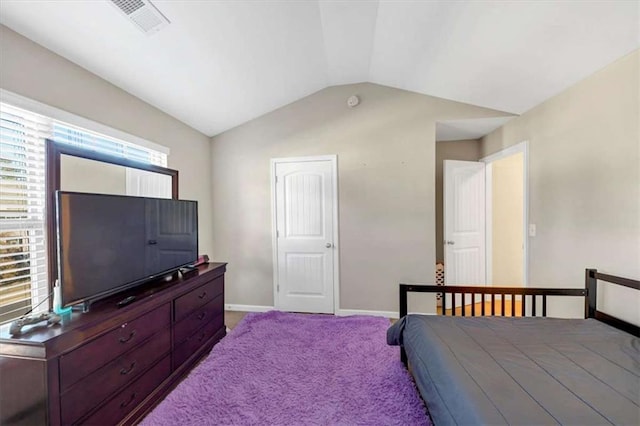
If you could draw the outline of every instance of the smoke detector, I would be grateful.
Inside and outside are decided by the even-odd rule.
[[[109,1],[119,9],[128,19],[134,23],[136,27],[146,34],[153,34],[170,23],[170,21],[148,0],[111,0]]]
[[[357,106],[360,102],[360,100],[358,96],[356,95],[351,95],[347,100],[347,105],[351,108],[353,108]]]

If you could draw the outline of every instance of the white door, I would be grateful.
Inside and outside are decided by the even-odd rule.
[[[274,260],[275,296],[275,307],[281,310],[300,312],[334,313],[334,268],[337,256],[336,237],[337,222],[335,216],[337,204],[335,185],[336,173],[336,157],[320,157],[323,159],[274,160],[275,184],[275,256]]]
[[[444,233],[445,285],[485,286],[485,164],[477,162],[444,160]],[[451,308],[451,298],[447,298],[446,310]],[[461,299],[457,296],[455,305],[460,307]],[[472,303],[469,296],[465,303]]]

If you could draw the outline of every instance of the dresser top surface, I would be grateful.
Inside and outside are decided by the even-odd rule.
[[[24,326],[22,334],[13,337],[9,332],[10,324],[0,325],[0,355],[17,355],[15,346],[23,346],[42,349],[53,341],[67,334],[79,334],[83,335],[97,333],[116,326],[130,318],[134,318],[170,301],[208,281],[225,273],[227,263],[216,263],[212,262],[198,267],[198,272],[190,273],[184,277],[180,274],[169,281],[159,281],[142,285],[96,302],[92,304],[89,312],[85,313],[75,311],[63,317],[62,323],[49,326],[44,322],[31,326]],[[135,300],[130,304],[121,308],[117,307],[118,302],[127,296],[134,296]]]

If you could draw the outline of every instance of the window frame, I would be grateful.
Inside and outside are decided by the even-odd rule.
[[[171,193],[177,198],[178,179],[176,171],[166,168],[170,149],[147,140],[0,88],[0,105],[5,112],[29,123],[29,136],[37,150],[30,153],[38,151],[40,156],[38,169],[41,176],[38,201],[40,206],[37,228],[29,227],[23,229],[18,219],[17,232],[25,232],[26,257],[31,273],[25,276],[31,277],[24,285],[29,287],[30,297],[6,304],[0,310],[0,324],[25,315],[7,309],[13,305],[17,309],[19,303],[23,305],[22,312],[34,310],[38,313],[48,305],[41,305],[48,301],[49,310],[52,306],[51,293],[57,272],[53,204],[53,194],[47,191],[48,185],[49,161],[47,154],[48,140],[56,140],[60,147],[60,152],[79,153],[75,156],[122,165],[130,169],[140,169],[172,175]],[[31,257],[31,250],[38,250],[39,255]],[[123,151],[124,157],[118,157],[119,148]],[[100,152],[101,147],[111,151]],[[60,132],[60,140],[55,136]],[[36,280],[33,276],[42,276]],[[10,237],[18,239],[18,235]],[[61,168],[58,161],[57,169]],[[6,228],[10,228],[8,221]]]
[[[27,257],[31,270],[35,267],[44,269],[45,278],[42,282],[30,279],[28,284],[31,289],[31,298],[26,301],[22,313],[33,308],[37,312],[45,308],[47,299],[50,310],[52,306],[51,291],[57,275],[56,253],[50,248],[55,239],[55,233],[51,231],[56,227],[52,221],[51,196],[47,191],[47,175],[49,167],[46,151],[47,139],[54,139],[56,125],[65,130],[75,130],[99,141],[103,138],[112,139],[115,144],[122,143],[125,151],[133,149],[131,158],[114,157],[114,164],[126,163],[126,167],[147,169],[147,166],[158,167],[155,171],[170,170],[165,168],[171,150],[167,147],[83,117],[0,88],[0,104],[23,111],[28,114],[32,115],[35,123],[41,118],[46,128],[36,130],[40,140],[43,159],[43,185],[41,202],[43,206],[41,226],[36,232],[42,232],[43,243],[38,243],[38,250],[44,252],[44,259]],[[81,157],[87,157],[87,153],[91,153],[101,158],[112,157],[108,154],[104,154],[76,145],[66,145],[65,137],[57,142],[70,150],[76,149],[83,153]],[[145,164],[145,159],[135,155],[138,148],[150,154],[149,160],[161,165]],[[172,190],[177,198],[177,170],[172,186]],[[18,313],[1,321],[2,323],[25,315]],[[38,261],[38,265],[33,264],[34,259]]]

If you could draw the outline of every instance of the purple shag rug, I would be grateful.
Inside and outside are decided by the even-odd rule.
[[[272,311],[267,313],[248,314],[176,388],[142,421],[142,425],[367,425],[430,425],[424,406],[410,377],[400,360],[399,348],[386,345],[386,331],[390,324],[386,318],[366,316],[338,317],[323,315],[307,315]]]

